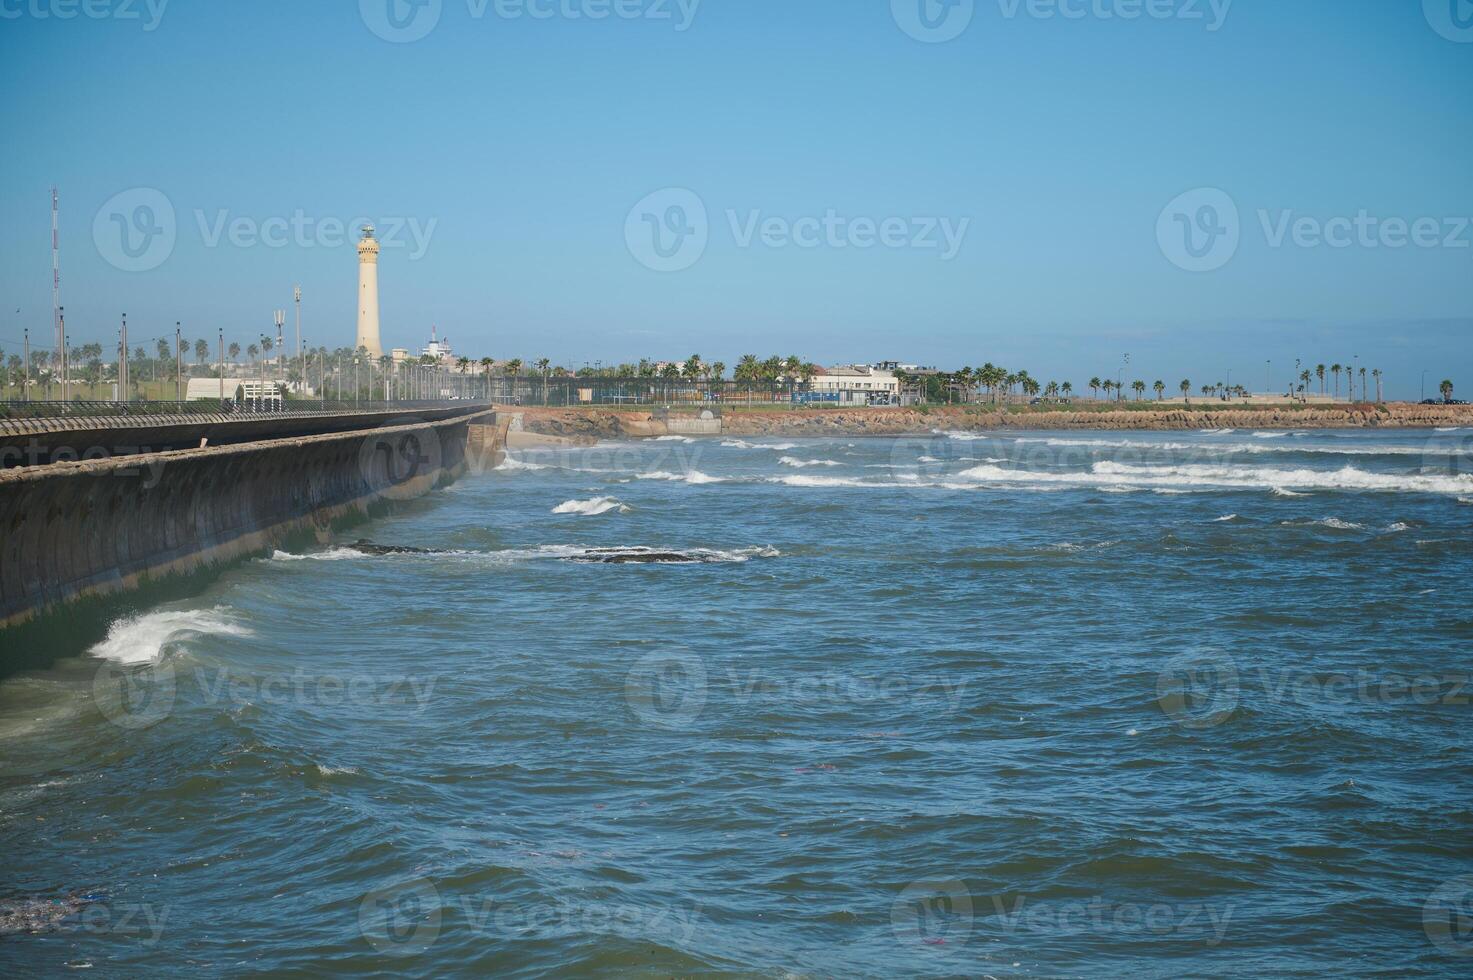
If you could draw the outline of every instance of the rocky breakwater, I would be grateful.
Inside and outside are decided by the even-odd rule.
[[[801,437],[913,435],[939,431],[1003,429],[1024,430],[1117,430],[1280,429],[1473,426],[1473,406],[1427,405],[1392,403],[1383,405],[1351,405],[1322,408],[1221,409],[1217,408],[1107,409],[1084,408],[1068,411],[998,410],[985,406],[921,409],[895,408],[820,410],[727,411],[721,419],[724,435]],[[665,424],[647,413],[573,409],[526,410],[524,425],[527,431],[579,439],[656,437],[668,434]]]

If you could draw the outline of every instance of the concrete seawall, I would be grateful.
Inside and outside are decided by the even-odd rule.
[[[323,537],[334,522],[364,516],[373,503],[414,498],[472,469],[492,468],[499,460],[503,441],[490,412],[437,421],[414,421],[371,429],[0,471],[0,628],[16,625],[82,598],[109,595],[269,550],[295,533],[310,532]]]

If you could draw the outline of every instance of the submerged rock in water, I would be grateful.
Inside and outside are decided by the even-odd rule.
[[[367,540],[361,540],[347,547],[351,550],[372,556],[381,556],[407,554],[440,554],[445,552],[439,550],[405,546],[379,545]]]
[[[584,563],[644,564],[673,563],[685,564],[694,563],[711,563],[720,562],[727,559],[710,553],[692,553],[668,551],[657,551],[641,548],[601,548],[588,550],[584,553],[566,557],[568,561]]]
[[[29,898],[0,900],[0,936],[24,933],[41,933],[56,930],[63,921],[77,914],[102,897],[96,894],[82,893],[61,896],[57,898]]]

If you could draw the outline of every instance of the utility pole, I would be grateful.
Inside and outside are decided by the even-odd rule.
[[[306,364],[303,352],[301,333],[300,305],[301,299],[301,285],[295,285],[293,290],[297,351],[300,368],[301,382],[303,386],[307,386]]]
[[[285,378],[284,368],[285,364],[285,353],[283,331],[285,316],[285,311],[279,309],[274,312],[274,322],[277,334],[276,347],[278,354],[278,380],[284,382]]]
[[[66,345],[66,337],[64,317],[64,307],[58,307],[57,316],[59,327],[59,337],[60,347],[59,352],[61,371],[61,384],[62,400],[67,402],[69,395],[68,372],[69,368]]]
[[[182,336],[180,322],[176,320],[176,340],[175,344],[176,358],[176,402],[182,401]]]
[[[128,366],[127,362],[128,344],[126,314],[123,313],[119,334],[119,349],[118,372],[119,401],[128,402]]]
[[[23,396],[23,401],[29,401],[29,333],[28,328],[24,328],[24,335],[23,349],[24,353]]]
[[[62,317],[63,309],[60,304],[59,295],[59,246],[58,223],[58,192],[54,185],[51,191],[52,220],[53,286],[53,306],[54,320],[53,325],[57,348],[63,364],[65,363],[65,343]]]
[[[225,348],[223,340],[223,328],[219,328],[218,337],[218,365],[219,387],[219,398],[223,407],[223,403],[225,396],[225,379],[223,367],[224,362]]]

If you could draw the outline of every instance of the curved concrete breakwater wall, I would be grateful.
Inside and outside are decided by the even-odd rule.
[[[366,513],[372,503],[416,497],[473,469],[489,468],[499,463],[502,441],[493,413],[482,411],[436,422],[407,418],[395,424],[356,431],[0,470],[0,628],[13,626],[81,598],[106,595],[266,551],[298,532],[325,534],[334,522]]]

